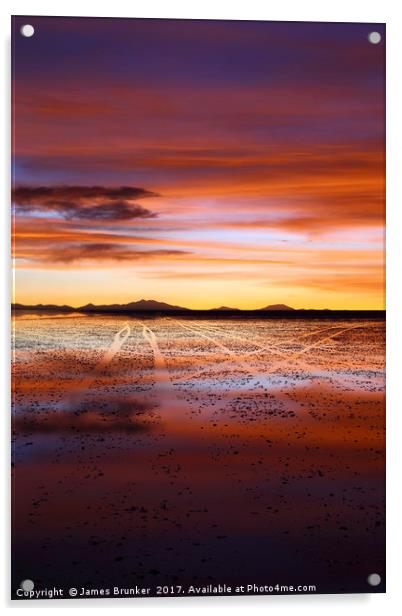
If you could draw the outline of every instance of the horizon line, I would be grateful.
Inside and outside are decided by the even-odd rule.
[[[153,310],[181,310],[193,312],[205,312],[216,311],[229,312],[233,311],[242,312],[255,312],[271,310],[271,311],[286,312],[311,311],[318,312],[385,312],[387,308],[295,308],[283,303],[269,304],[256,308],[240,308],[233,306],[227,306],[223,305],[210,308],[189,308],[185,306],[174,305],[164,301],[140,298],[140,300],[136,300],[120,303],[117,302],[97,304],[90,302],[77,306],[69,304],[44,303],[40,302],[35,304],[26,304],[22,302],[11,302],[11,309],[38,308],[47,308],[77,310],[87,310],[101,308],[123,308],[127,306],[144,303],[158,305],[162,304],[162,306],[156,306]]]

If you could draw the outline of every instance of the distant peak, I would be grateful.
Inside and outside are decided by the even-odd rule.
[[[100,311],[110,310],[117,311],[124,311],[135,310],[139,311],[174,310],[187,310],[187,309],[150,299],[142,299],[137,301],[133,301],[125,304],[118,304],[100,305],[88,304],[80,308],[93,311],[99,310]]]
[[[262,310],[269,310],[276,311],[274,310],[281,311],[279,310],[287,311],[291,311],[295,309],[284,304],[272,304],[274,305],[269,305],[261,309]]]

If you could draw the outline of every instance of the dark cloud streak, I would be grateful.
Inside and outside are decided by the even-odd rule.
[[[56,186],[41,186],[37,187],[25,186],[16,187],[13,191],[13,201],[19,211],[38,211],[52,213],[57,213],[67,219],[82,219],[110,221],[119,221],[140,218],[155,218],[157,214],[131,200],[141,198],[154,197],[158,194],[142,188],[126,186],[116,187],[94,186],[74,186],[58,185]]]
[[[30,257],[32,263],[36,261],[50,263],[71,263],[81,261],[110,261],[125,262],[155,259],[162,259],[166,257],[172,257],[182,256],[190,254],[189,252],[180,250],[163,249],[145,250],[139,250],[133,247],[125,245],[117,245],[99,242],[100,243],[65,243],[48,247],[46,250],[41,250],[40,255],[32,251]]]

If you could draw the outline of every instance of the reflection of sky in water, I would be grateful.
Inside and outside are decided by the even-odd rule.
[[[222,378],[217,377],[212,378],[201,375],[187,381],[181,381],[181,385],[184,387],[188,384],[195,386],[196,390],[205,391],[213,391],[219,393],[223,393],[230,389],[230,391],[250,391],[250,386],[254,388],[263,390],[280,390],[284,388],[293,387],[310,381],[310,376],[305,378],[301,376],[297,378],[285,377],[278,375],[266,375],[262,374],[254,377],[249,376],[245,373],[238,373],[236,377]]]
[[[311,373],[310,380],[315,379],[330,379],[335,382],[339,382],[340,385],[346,386],[348,385],[354,388],[368,386],[372,387],[374,385],[379,388],[383,388],[385,380],[385,376],[382,372],[369,370],[365,371],[345,370],[347,371],[335,370],[330,371],[328,370],[313,370]]]
[[[45,458],[49,455],[54,454],[55,450],[60,444],[59,435],[42,434],[36,433],[33,440],[32,435],[22,436],[11,445],[12,457],[15,462],[27,462],[31,463],[40,462],[41,458]],[[73,441],[75,439],[71,439],[70,446],[75,449]]]
[[[141,320],[131,319],[131,334],[110,360],[110,349],[126,318],[91,318],[18,323],[17,336],[21,348],[17,368],[14,473],[15,530],[14,579],[24,579],[26,565],[40,554],[40,576],[50,582],[87,580],[89,568],[95,587],[102,576],[130,579],[138,573],[148,579],[151,571],[160,571],[158,583],[185,561],[192,576],[212,576],[215,581],[233,565],[233,571],[244,577],[240,562],[248,562],[249,577],[278,576],[278,561],[266,563],[266,553],[280,552],[287,575],[290,567],[316,581],[340,577],[365,580],[368,558],[374,570],[382,570],[382,523],[383,449],[383,395],[365,388],[365,383],[381,377],[381,329],[357,330],[343,340],[343,353],[337,354],[327,345],[305,360],[278,364],[276,374],[272,357],[263,352],[247,359],[243,354],[257,336],[268,348],[305,331],[323,328],[322,323],[256,322],[211,322],[211,337],[230,347],[232,354],[165,319],[147,320],[149,341],[144,338]],[[340,562],[327,571],[341,545]],[[233,330],[245,343],[229,340]],[[153,352],[159,363],[155,371]],[[362,578],[358,557],[365,572]]]

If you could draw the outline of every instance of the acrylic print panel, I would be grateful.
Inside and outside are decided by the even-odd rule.
[[[12,591],[13,599],[104,597],[379,592],[385,591],[384,518],[384,84],[385,28],[383,24],[301,23],[38,17],[13,18],[13,233],[15,294],[13,298],[13,436]]]

